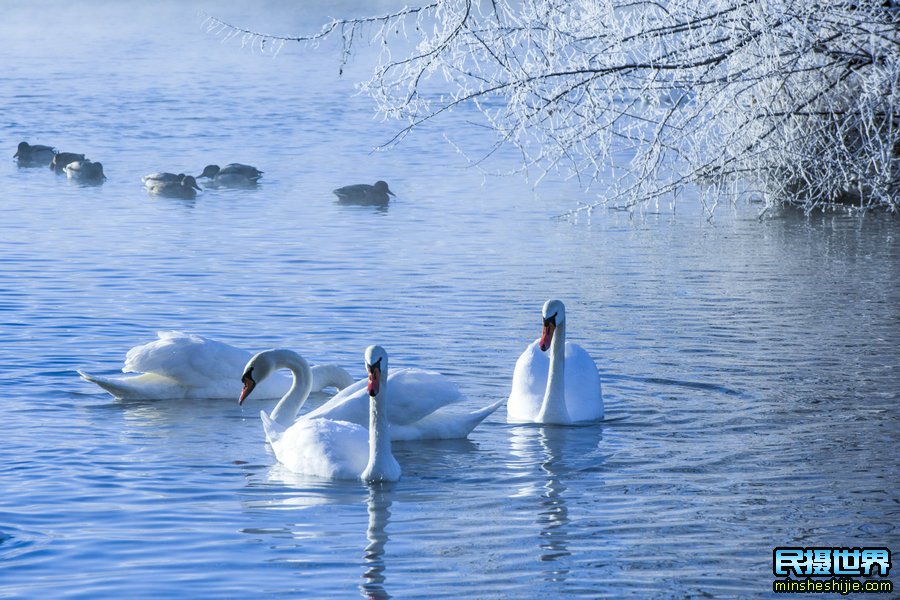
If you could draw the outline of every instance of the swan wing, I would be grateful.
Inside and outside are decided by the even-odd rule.
[[[546,389],[549,370],[549,354],[541,351],[539,347],[539,340],[534,340],[522,353],[516,363],[514,371],[511,392],[507,402],[507,422],[531,422],[535,420],[540,411]]]
[[[415,422],[443,407],[463,401],[464,397],[454,383],[442,374],[418,369],[390,370],[387,381],[388,418],[391,425],[407,425]],[[342,390],[323,405],[307,414],[310,419],[322,418],[342,420],[367,426],[369,417],[369,399],[366,380],[360,380]]]
[[[351,423],[326,419],[300,419],[285,430],[281,430],[279,425],[271,420],[267,421],[266,413],[261,413],[267,436],[278,461],[293,472],[329,479],[358,479],[367,466],[369,451],[367,430],[361,426]]]
[[[126,356],[123,372],[153,374],[172,382],[174,386],[168,396],[142,396],[151,397],[232,398],[240,393],[239,379],[244,367],[252,356],[250,352],[227,344],[196,335],[173,331],[157,332],[158,340],[130,349]],[[279,372],[259,383],[254,395],[259,399],[281,397],[290,386],[290,378]]]
[[[210,380],[240,378],[240,372],[252,356],[250,352],[200,336],[176,331],[157,332],[158,340],[132,348],[126,356],[123,372],[146,373],[153,373],[169,377],[186,385],[201,385]]]
[[[367,382],[364,378],[344,388],[329,400],[317,408],[305,414],[301,418],[310,419],[335,419],[355,423],[365,427],[368,423],[369,397],[366,390]]]
[[[479,410],[466,413],[462,413],[448,409],[441,409],[428,415],[416,422],[406,425],[391,425],[391,440],[464,439],[486,418],[507,401],[503,399]]]
[[[590,354],[577,344],[567,341],[565,351],[565,384],[566,406],[569,416],[573,422],[603,420],[603,404],[600,379],[596,364]]]
[[[442,408],[456,404],[465,400],[457,385],[447,377],[437,372],[414,369],[401,369],[390,373],[388,380],[388,416],[392,425],[404,425],[419,421]]]
[[[279,423],[270,418],[270,417],[266,412],[261,410],[260,412],[260,416],[263,426],[267,442],[270,444],[276,443],[282,436],[287,429]]]

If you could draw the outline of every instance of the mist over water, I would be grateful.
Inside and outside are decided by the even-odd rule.
[[[781,214],[759,221],[755,206],[724,207],[711,222],[689,201],[632,214],[604,210],[575,222],[552,218],[590,197],[574,182],[550,176],[535,191],[521,177],[484,177],[443,140],[445,132],[475,153],[495,140],[467,122],[465,109],[420,131],[389,152],[371,152],[398,132],[398,123],[382,121],[355,88],[378,48],[365,46],[340,77],[336,43],[312,50],[287,44],[275,59],[205,33],[201,9],[251,28],[288,34],[316,31],[327,17],[366,14],[388,5],[349,2],[309,8],[281,2],[209,6],[170,2],[141,9],[104,2],[5,5],[0,27],[1,144],[10,159],[0,162],[0,351],[6,406],[0,449],[0,597],[478,597],[751,597],[771,595],[773,546],[898,546],[898,411],[900,348],[897,222],[889,218]],[[566,301],[569,337],[593,355],[602,375],[606,422],[571,428],[507,425],[503,407],[463,441],[394,444],[404,477],[384,488],[303,478],[279,467],[265,443],[258,412],[273,402],[236,403],[242,373],[235,373],[235,400],[117,402],[74,372],[115,375],[128,349],[170,329],[193,332],[252,350],[285,346],[318,363],[338,363],[361,378],[363,348],[376,342],[391,352],[391,366],[437,369],[457,381],[474,409],[507,396],[517,355],[540,333],[540,307],[551,296]],[[256,190],[204,189],[194,201],[148,196],[139,177],[157,170],[198,174],[206,164],[254,164],[266,173]],[[11,157],[22,139],[101,160],[108,179],[102,186],[81,187],[45,169],[19,169]],[[387,209],[339,205],[331,189],[385,179],[398,197]],[[501,150],[489,164],[500,171],[516,168],[516,154]]]

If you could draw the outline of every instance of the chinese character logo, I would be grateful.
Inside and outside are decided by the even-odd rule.
[[[887,577],[891,567],[891,554],[889,548],[822,548],[776,547],[773,551],[773,571],[776,576],[821,577],[843,576],[847,577],[871,576]]]

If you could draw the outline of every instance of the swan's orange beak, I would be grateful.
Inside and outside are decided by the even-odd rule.
[[[546,351],[550,346],[555,329],[556,328],[555,323],[548,319],[544,321],[542,332],[539,343],[541,351]]]
[[[246,373],[242,378],[243,388],[239,398],[239,405],[242,405],[243,401],[246,399],[256,386],[256,383],[253,379],[249,373]]]
[[[369,396],[377,396],[380,386],[381,372],[379,366],[376,365],[369,368],[367,389]]]

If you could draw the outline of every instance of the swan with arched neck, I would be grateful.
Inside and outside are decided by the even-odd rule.
[[[419,369],[408,368],[394,370],[384,378],[391,385],[390,414],[392,440],[455,439],[467,437],[472,430],[505,401],[501,400],[479,410],[468,412],[460,406],[467,399],[449,378],[439,373]],[[290,370],[293,376],[293,384],[267,417],[284,428],[292,426],[309,395],[303,384],[307,379],[305,360],[293,351],[285,349],[274,349],[259,353],[248,364],[250,384],[249,392],[245,381],[245,393],[242,398],[272,374],[281,369]],[[301,419],[325,419],[351,422],[365,427],[368,423],[369,409],[368,380],[363,379],[343,389],[323,405],[303,415]]]
[[[325,418],[301,418],[286,428],[264,412],[260,413],[266,437],[280,463],[294,472],[330,479],[361,479],[367,482],[396,481],[401,476],[401,469],[391,451],[388,388],[388,354],[379,346],[371,346],[365,350],[365,364],[367,372],[366,389],[369,402],[368,428],[360,424]],[[305,400],[311,390],[311,375],[308,363],[300,356],[288,350],[276,349],[257,354],[247,363],[242,378],[243,388],[238,402],[243,402],[254,390],[258,382],[288,364],[294,376],[292,389],[285,398]]]
[[[97,385],[117,398],[130,400],[223,398],[233,399],[237,389],[234,374],[240,371],[252,356],[252,352],[202,336],[176,331],[157,332],[158,339],[132,348],[127,352],[122,371],[131,374],[124,377],[105,377],[77,371],[82,378]],[[347,371],[336,365],[317,365],[312,367],[312,391],[318,391],[330,387],[342,389],[353,383],[354,379]],[[277,373],[257,389],[255,396],[260,399],[274,399],[282,397],[292,384],[290,378]]]

